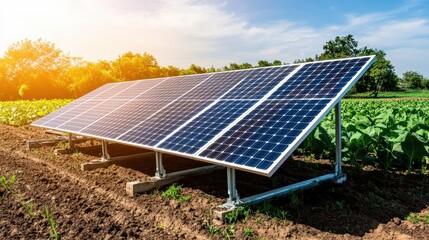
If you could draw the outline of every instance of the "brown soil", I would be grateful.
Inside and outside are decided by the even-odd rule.
[[[212,220],[211,209],[224,202],[227,196],[225,170],[197,177],[189,177],[177,183],[182,185],[182,195],[191,197],[190,201],[169,200],[161,196],[166,187],[133,197],[126,196],[125,182],[146,179],[153,175],[155,168],[155,159],[143,159],[125,162],[122,166],[113,166],[84,173],[79,169],[80,164],[100,157],[100,147],[97,141],[79,144],[79,153],[56,156],[52,151],[59,146],[46,146],[29,151],[25,148],[26,139],[40,139],[49,137],[39,128],[18,128],[0,125],[0,177],[16,174],[16,182],[9,191],[0,186],[0,239],[46,239],[50,237],[51,228],[46,218],[42,213],[45,205],[49,208],[56,223],[58,234],[64,239],[220,239],[231,237],[239,239],[429,239],[429,180],[427,176],[416,174],[390,173],[384,174],[371,168],[360,171],[345,165],[348,181],[341,185],[328,183],[299,193],[250,208],[251,212],[249,216],[229,225]],[[242,197],[248,196],[330,172],[333,167],[327,160],[305,160],[298,157],[286,162],[271,179],[243,172],[237,172],[237,189]],[[166,155],[165,166],[169,172],[204,165],[201,163]],[[138,149],[112,144],[108,147],[112,156],[143,152]],[[412,222],[406,219],[411,214],[417,214],[421,219]],[[29,211],[32,202],[35,206]]]

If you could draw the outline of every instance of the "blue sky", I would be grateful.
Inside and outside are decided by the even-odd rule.
[[[248,62],[255,64],[261,59],[272,61],[278,59],[284,62],[288,62],[320,54],[325,43],[337,36],[353,35],[361,47],[367,46],[384,50],[400,75],[405,71],[412,70],[417,71],[429,78],[429,2],[421,0],[387,0],[383,1],[355,0],[309,0],[305,1],[289,0],[260,1],[256,0],[205,1],[187,0],[164,0],[154,1],[132,0],[41,0],[37,1],[25,0],[16,0],[3,3],[0,12],[0,52],[4,52],[13,43],[24,38],[35,39],[41,38],[55,43],[59,48],[73,56],[78,56],[91,61],[102,59],[113,60],[126,51],[147,52],[155,56],[161,66],[172,65],[186,68],[193,63],[207,67],[221,67],[232,62]]]

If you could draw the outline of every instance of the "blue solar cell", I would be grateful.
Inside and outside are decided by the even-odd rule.
[[[207,80],[212,77],[210,74],[203,74],[201,75],[179,76],[180,77],[169,78],[145,92],[137,96],[136,99],[147,100],[154,100],[171,101],[175,100],[193,89]]]
[[[274,87],[287,77],[298,65],[290,65],[288,66],[275,67],[267,68],[257,69],[252,72],[242,83],[227,94],[223,99],[260,99],[266,94]]]
[[[95,97],[101,94],[107,90],[116,86],[116,84],[105,84],[99,88],[77,99],[69,104],[50,114],[33,122],[32,125],[41,126],[45,126],[43,125],[48,124],[53,120],[64,113],[74,109],[79,109],[84,103],[86,106],[86,102],[91,100]],[[80,111],[82,110],[78,110],[78,112]],[[57,125],[61,124],[59,123],[60,124],[55,124]]]
[[[127,102],[127,100],[104,100],[94,105],[92,103],[97,103],[97,101],[93,101],[89,104],[85,104],[92,108],[81,112],[73,117],[71,117],[71,110],[61,116],[63,119],[66,115],[70,115],[70,117],[60,125],[56,126],[57,128],[68,131],[74,132],[78,132],[89,125],[108,114],[118,107],[119,107]]]
[[[208,99],[215,100],[222,96],[226,92],[245,79],[247,76],[252,75],[255,70],[251,69],[245,71],[236,71],[224,72],[213,74],[202,84],[198,86],[181,98],[183,100]]]
[[[357,59],[349,59],[347,60],[338,60],[334,61],[309,63],[304,66],[278,89],[275,93],[270,96],[270,99],[282,99],[287,98],[291,99],[314,98],[334,98],[362,67]],[[326,91],[328,89],[331,91]]]
[[[204,145],[238,117],[256,103],[256,101],[220,101],[191,122],[167,139],[161,144],[158,147],[179,152],[191,153],[195,153],[198,149]]]
[[[128,130],[139,124],[150,117],[158,111],[172,102],[168,101],[149,101],[131,100],[110,113],[79,130],[80,134],[81,133],[98,136],[103,136],[110,139],[115,139]],[[123,116],[127,116],[127,118],[123,118]]]
[[[161,140],[196,114],[209,105],[213,101],[178,101],[164,107],[162,112],[159,112],[130,129],[128,129],[116,139],[119,140],[129,142],[131,143],[149,146],[154,146]]]

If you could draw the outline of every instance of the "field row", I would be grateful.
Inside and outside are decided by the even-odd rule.
[[[368,100],[356,99],[356,100],[342,100],[342,127],[343,161],[349,162],[359,167],[370,164],[376,166],[385,171],[393,168],[410,171],[417,168],[425,172],[429,161],[429,100]],[[15,126],[26,126],[36,119],[48,114],[69,103],[72,100],[40,100],[32,101],[0,102],[0,123]],[[334,115],[332,111],[302,144],[298,150],[299,152],[313,157],[334,159],[335,153],[335,128]]]

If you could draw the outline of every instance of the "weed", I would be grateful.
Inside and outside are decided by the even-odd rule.
[[[69,143],[64,141],[60,142],[58,142],[57,147],[60,149],[68,149],[69,147]]]
[[[209,223],[208,224],[207,222],[206,227],[210,233],[211,236],[213,236],[220,232],[219,228],[218,228],[214,226]]]
[[[262,203],[264,204],[258,206],[258,211],[272,218],[280,220],[286,220],[288,216],[288,212],[280,208],[276,207],[271,204],[267,202]]]
[[[72,157],[77,158],[79,158],[83,155],[82,152],[81,152],[78,150],[74,150],[73,155],[72,153]]]
[[[158,223],[157,226],[159,229],[164,229],[165,227],[166,226],[162,223]]]
[[[418,223],[421,219],[420,215],[413,213],[412,213],[408,215],[406,219],[407,220],[413,223]]]
[[[189,202],[191,198],[190,196],[182,196],[181,189],[181,185],[173,184],[167,189],[167,190],[162,193],[162,196],[165,198],[173,199],[178,200],[181,202]]]
[[[255,223],[260,224],[264,221],[262,218],[256,218],[255,221]]]
[[[289,197],[290,199],[290,206],[293,208],[297,208],[303,205],[303,204],[299,196],[294,193]]]
[[[7,178],[4,176],[0,177],[0,185],[6,190],[10,190],[11,186],[15,183],[16,179],[16,175],[14,173],[13,175],[8,178]]]
[[[332,211],[344,211],[346,209],[346,205],[345,201],[335,201],[333,202],[328,202],[326,208],[327,210]]]
[[[424,216],[423,214],[423,217],[425,224],[429,224],[429,214],[425,214]]]
[[[52,213],[47,205],[44,205],[42,214],[47,220],[51,228],[50,233],[50,238],[53,239],[57,240],[61,239],[61,236],[58,234],[56,226],[56,222],[52,215]]]
[[[186,196],[181,197],[180,196],[179,201],[184,202],[189,202],[191,198],[192,197],[188,195]]]
[[[244,230],[244,234],[248,237],[253,237],[254,233],[254,230],[250,228],[245,228]]]
[[[222,232],[223,237],[224,237],[229,240],[230,240],[233,235],[234,237],[235,232],[235,228],[234,227],[236,226],[232,225],[228,225],[226,229]]]
[[[225,218],[227,223],[229,224],[233,224],[237,222],[239,220],[245,218],[243,219],[247,219],[250,216],[251,210],[249,207],[245,206],[241,206],[237,208],[227,213],[226,212]]]
[[[34,199],[31,199],[27,201],[21,201],[21,204],[25,211],[29,214],[30,218],[34,218],[36,215],[36,214],[33,209],[34,209]]]

